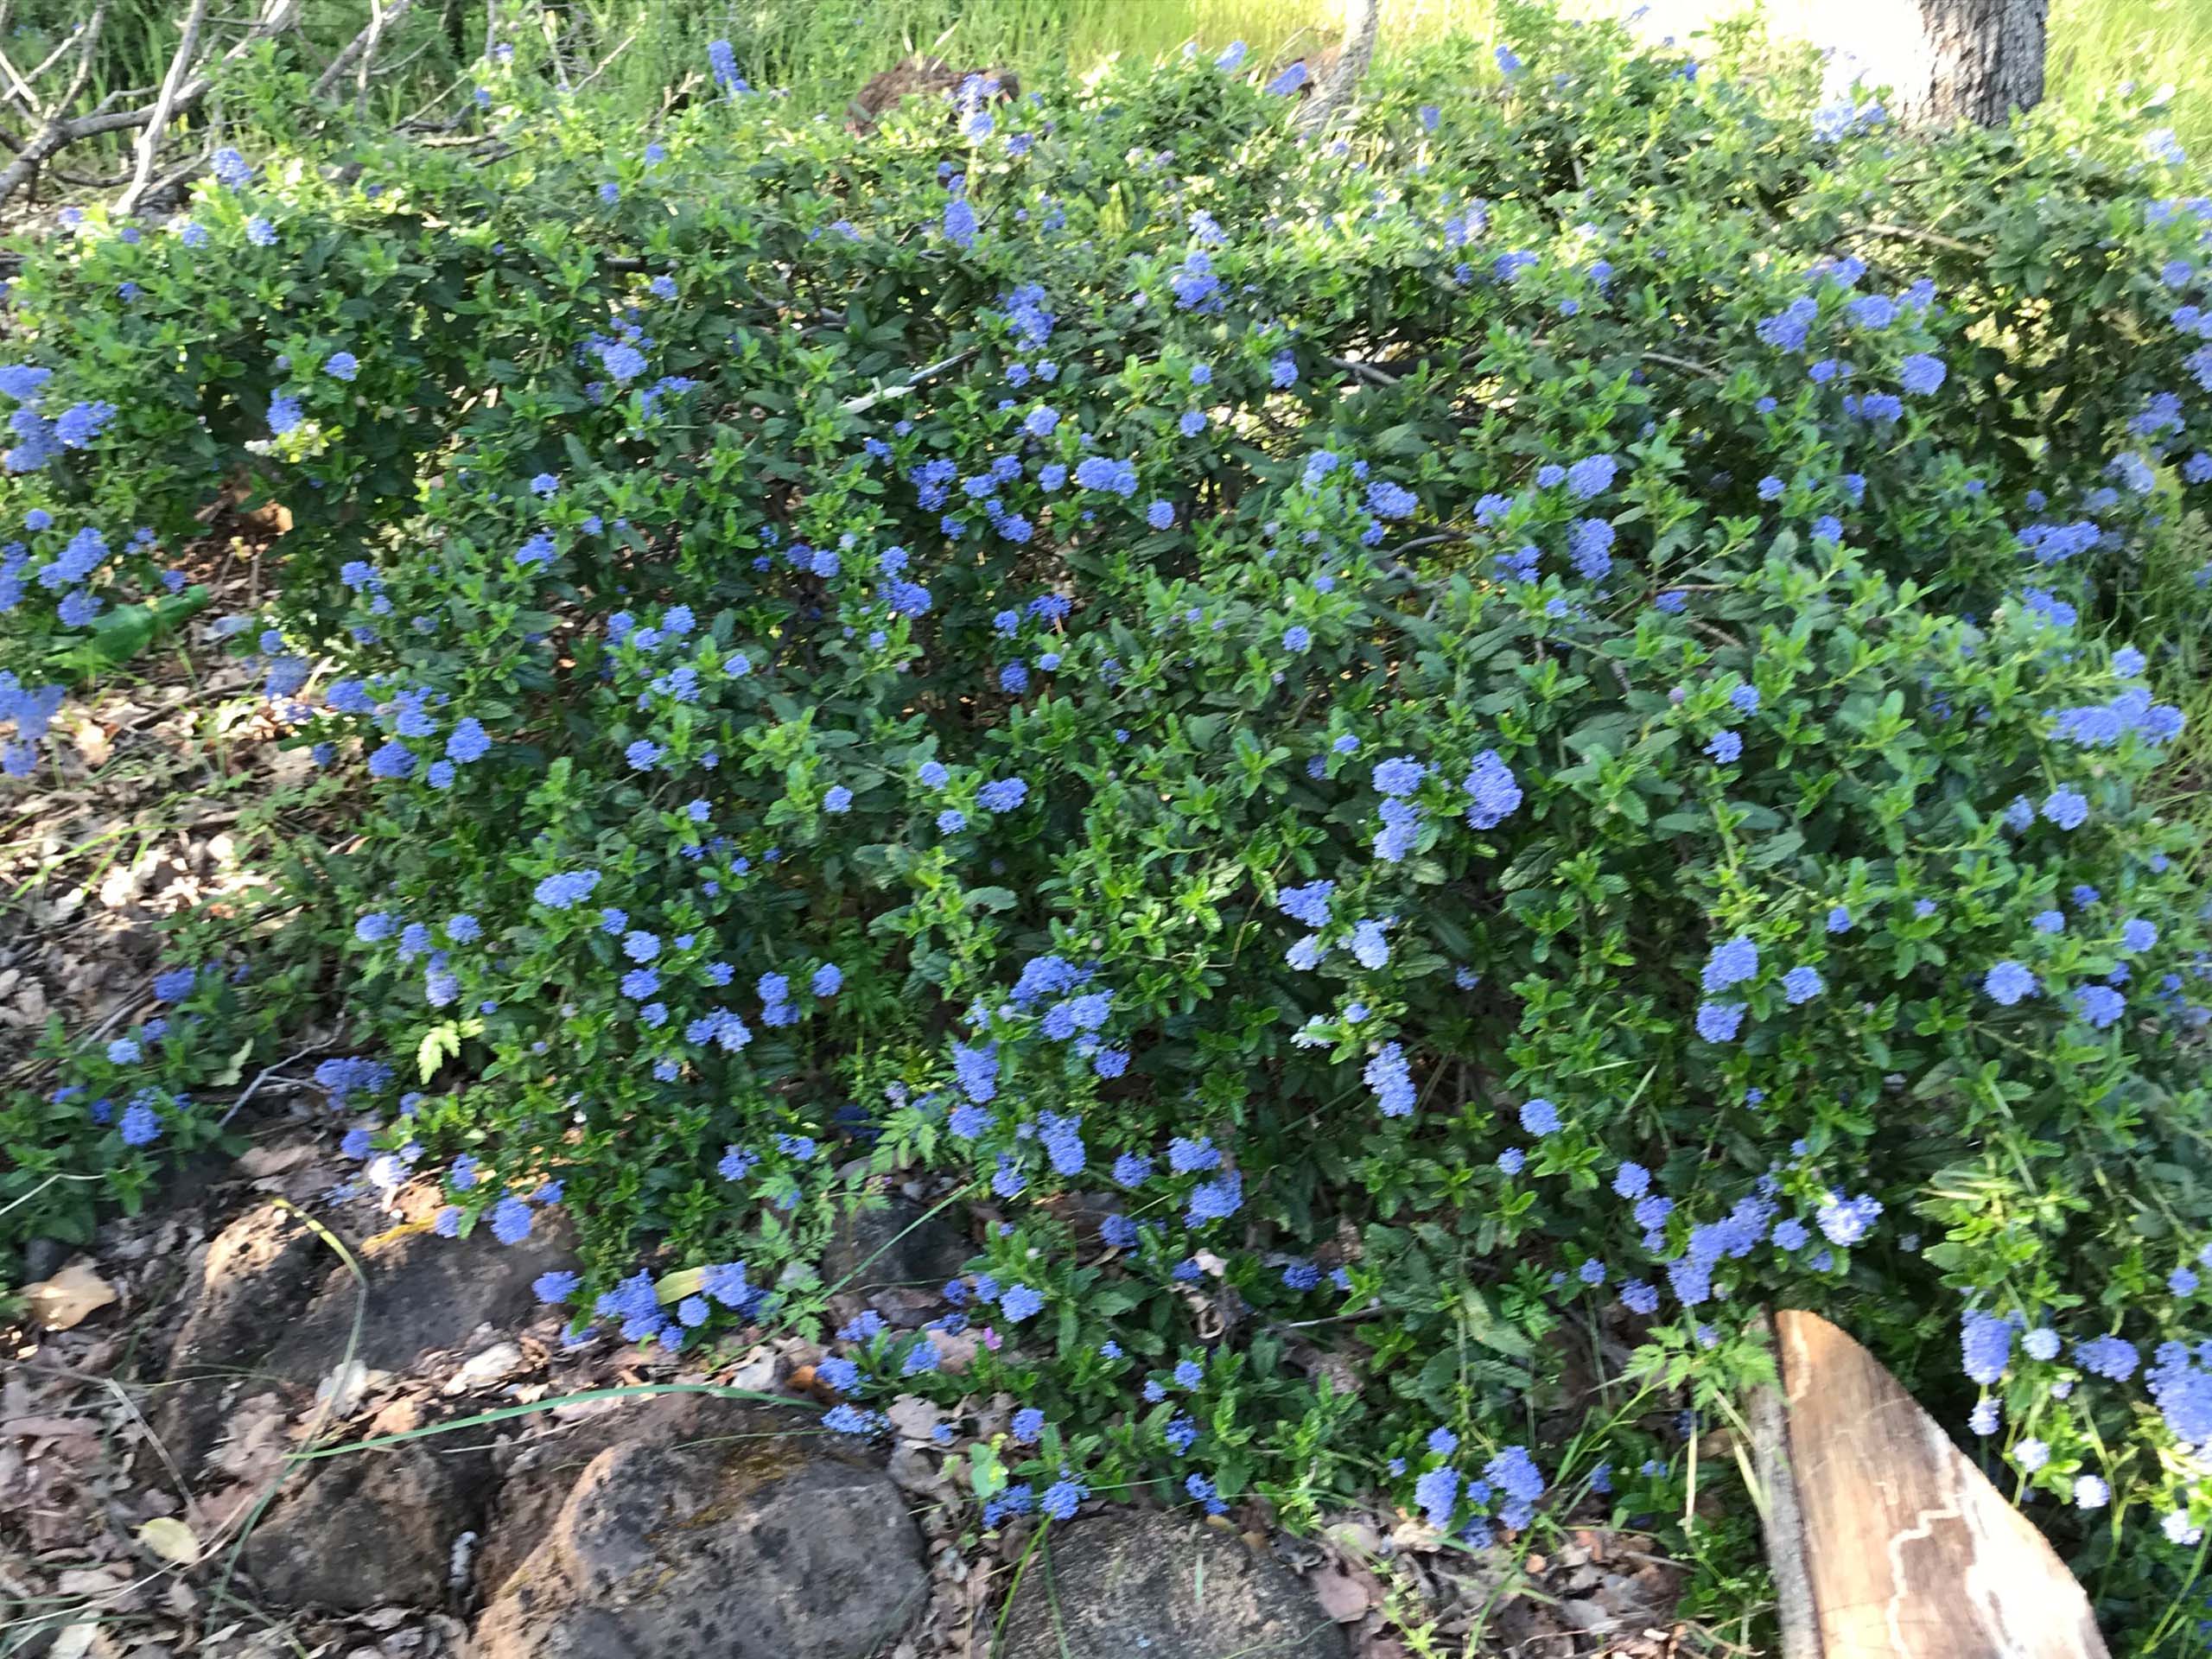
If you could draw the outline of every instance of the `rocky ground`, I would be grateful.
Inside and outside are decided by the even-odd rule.
[[[929,1408],[890,1414],[899,1428],[887,1445],[825,1434],[809,1390],[813,1350],[765,1332],[741,1355],[696,1369],[607,1340],[569,1351],[530,1283],[568,1259],[566,1239],[547,1228],[517,1247],[429,1231],[430,1194],[380,1211],[365,1199],[324,1202],[338,1160],[315,1125],[300,1124],[192,1183],[193,1202],[115,1224],[28,1304],[0,1392],[0,1583],[12,1628],[48,1655],[305,1654],[359,1659],[616,1659],[728,1656],[808,1659],[1000,1655],[1025,1659],[1298,1655],[1303,1659],[1399,1659],[1442,1637],[1472,1652],[1663,1654],[1693,1636],[1672,1618],[1677,1573],[1637,1536],[1585,1529],[1546,1540],[1537,1554],[1450,1552],[1408,1516],[1346,1511],[1312,1538],[1278,1535],[1256,1504],[1220,1518],[1096,1503],[1069,1522],[982,1529],[972,1497],[947,1478]],[[921,1229],[879,1261],[893,1278],[962,1244]],[[890,1281],[854,1300],[900,1318],[911,1300]],[[871,1221],[846,1244],[859,1260],[891,1229]],[[1015,1402],[1001,1401],[964,1428],[985,1435]]]

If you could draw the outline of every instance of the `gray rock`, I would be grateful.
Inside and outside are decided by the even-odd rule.
[[[1052,1528],[1020,1580],[1008,1615],[1002,1659],[1345,1659],[1345,1637],[1311,1592],[1286,1567],[1253,1552],[1236,1535],[1188,1517],[1158,1512],[1110,1512]]]
[[[171,1346],[164,1387],[157,1396],[151,1425],[171,1458],[188,1472],[195,1471],[217,1440],[230,1408],[238,1401],[266,1390],[278,1380],[254,1375],[261,1361],[301,1313],[332,1263],[327,1249],[295,1212],[266,1204],[240,1216],[207,1245],[186,1316]]]
[[[823,1254],[821,1269],[825,1285],[853,1293],[883,1286],[939,1286],[959,1272],[973,1252],[964,1230],[965,1211],[957,1205],[937,1211],[896,1194],[885,1202],[844,1216]]]
[[[241,1400],[274,1390],[296,1408],[344,1358],[358,1307],[361,1319],[355,1359],[369,1369],[405,1373],[428,1352],[460,1349],[480,1325],[511,1327],[529,1318],[536,1304],[530,1285],[539,1273],[571,1263],[570,1235],[557,1217],[540,1216],[533,1236],[515,1247],[502,1246],[482,1227],[465,1239],[438,1239],[423,1226],[402,1228],[372,1239],[355,1251],[366,1287],[296,1214],[271,1205],[251,1211],[226,1229],[208,1247],[187,1315],[175,1341],[154,1427],[181,1468],[195,1471],[213,1448],[230,1411]]]
[[[311,1605],[355,1611],[392,1602],[437,1606],[447,1599],[454,1541],[462,1532],[474,1530],[481,1516],[490,1464],[482,1452],[442,1454],[429,1448],[432,1441],[345,1455],[318,1462],[299,1491],[283,1498],[247,1538],[244,1561],[264,1602],[284,1608]]]
[[[483,1225],[461,1240],[440,1238],[423,1225],[405,1226],[371,1240],[356,1252],[367,1280],[365,1303],[359,1281],[342,1264],[333,1269],[303,1313],[289,1325],[264,1361],[264,1368],[290,1380],[313,1383],[342,1359],[359,1305],[361,1324],[354,1358],[371,1370],[406,1371],[425,1353],[461,1349],[480,1325],[505,1329],[528,1319],[536,1306],[531,1281],[549,1269],[573,1265],[572,1235],[557,1212],[540,1212],[532,1236],[513,1247],[501,1245]]]
[[[864,1463],[827,1452],[817,1430],[670,1446],[614,1444],[594,1458],[568,1496],[546,1537],[511,1576],[481,1618],[473,1650],[477,1659],[864,1659],[912,1618],[927,1593],[920,1536],[893,1483]]]
[[[493,1453],[497,1484],[495,1503],[474,1560],[475,1580],[486,1599],[495,1596],[524,1560],[546,1539],[569,1494],[593,1460],[614,1446],[670,1446],[702,1441],[727,1447],[802,1431],[814,1425],[805,1414],[699,1393],[677,1393],[614,1400],[586,1416],[563,1422],[530,1417],[524,1434],[497,1447]]]

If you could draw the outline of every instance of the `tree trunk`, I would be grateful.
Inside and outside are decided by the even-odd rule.
[[[1347,0],[1345,37],[1338,59],[1302,107],[1296,119],[1300,131],[1315,132],[1324,127],[1349,103],[1354,89],[1369,67],[1375,51],[1379,29],[1380,0]]]
[[[1879,42],[1872,54],[1874,79],[1888,83],[1893,92],[1890,114],[1908,127],[1936,127],[1966,122],[1986,126],[2002,124],[2014,111],[2033,107],[2043,98],[2049,0],[1890,0],[1887,6],[1870,9],[1893,12],[1890,28],[1873,30]]]

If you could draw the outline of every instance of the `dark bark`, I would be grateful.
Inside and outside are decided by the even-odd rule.
[[[2031,108],[2043,98],[2049,0],[1916,0],[1919,40],[1905,43],[1891,78],[1896,100],[1892,113],[1905,124],[1925,127],[1967,123],[1986,126],[2002,124],[2014,111]]]

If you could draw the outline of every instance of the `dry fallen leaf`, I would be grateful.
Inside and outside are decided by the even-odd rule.
[[[143,1523],[137,1533],[140,1543],[160,1559],[181,1566],[197,1565],[201,1555],[200,1542],[190,1527],[183,1522],[171,1517],[156,1517]]]
[[[89,717],[79,715],[68,728],[68,734],[88,769],[96,769],[105,762],[111,751],[111,737],[103,726]]]
[[[519,1370],[525,1362],[518,1344],[504,1339],[468,1357],[446,1382],[442,1390],[448,1396],[486,1388]]]
[[[886,1410],[887,1419],[895,1431],[906,1439],[922,1443],[932,1443],[936,1427],[942,1420],[942,1414],[935,1405],[918,1395],[903,1395],[897,1397]]]
[[[318,1155],[320,1149],[314,1142],[302,1141],[283,1147],[256,1146],[241,1154],[238,1160],[241,1172],[251,1178],[260,1179],[283,1173],[311,1160]]]
[[[99,1425],[90,1419],[30,1415],[0,1421],[0,1438],[43,1438],[98,1437]]]
[[[336,1421],[349,1415],[359,1404],[372,1386],[388,1379],[389,1373],[372,1370],[358,1360],[343,1362],[327,1375],[315,1390],[317,1403],[327,1406],[330,1421]]]
[[[1372,1605],[1370,1586],[1362,1584],[1352,1573],[1339,1567],[1325,1567],[1308,1575],[1306,1581],[1329,1618],[1338,1623],[1353,1623],[1363,1618]]]
[[[32,1319],[45,1330],[56,1331],[73,1329],[92,1313],[118,1300],[114,1288],[81,1260],[67,1265],[50,1278],[26,1287],[22,1295]]]
[[[231,1414],[212,1459],[214,1466],[241,1482],[253,1483],[265,1480],[283,1464],[289,1449],[286,1431],[289,1415],[279,1396],[264,1394],[249,1399]]]

